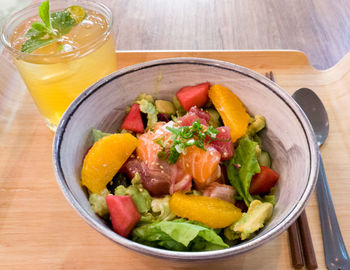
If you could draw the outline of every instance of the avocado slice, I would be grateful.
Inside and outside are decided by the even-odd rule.
[[[248,129],[247,133],[252,136],[264,128],[265,128],[266,124],[266,121],[264,116],[259,115],[255,115],[254,118],[250,118],[250,123],[249,121]]]
[[[162,113],[167,115],[168,116],[175,114],[175,108],[173,104],[169,101],[163,100],[156,100],[155,103],[156,108],[159,113]]]
[[[214,109],[207,109],[206,111],[208,112],[210,117],[209,121],[209,125],[210,125],[215,128],[219,127],[220,126],[221,126],[220,120],[220,116],[218,112]]]
[[[242,240],[244,240],[251,236],[255,232],[264,226],[264,223],[271,218],[273,210],[273,206],[271,203],[265,202],[264,203],[258,200],[255,200],[251,202],[247,213],[243,213],[242,218],[235,223],[233,227],[234,232],[239,233]]]

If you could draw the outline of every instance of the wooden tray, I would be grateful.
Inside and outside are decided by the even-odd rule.
[[[0,80],[1,84],[0,97],[0,269],[165,269],[213,269],[292,269],[287,234],[286,232],[269,243],[250,252],[227,260],[211,263],[181,264],[148,257],[135,253],[117,245],[96,232],[79,217],[64,198],[56,182],[51,157],[51,143],[54,135],[45,125],[16,70],[5,57],[1,55]],[[263,74],[267,71],[273,70],[276,82],[290,93],[301,87],[309,87],[316,91],[324,103],[329,114],[330,128],[329,137],[322,149],[322,153],[333,199],[345,243],[350,252],[350,215],[347,199],[350,195],[350,68],[350,55],[348,55],[333,68],[325,71],[319,71],[312,68],[304,54],[296,51],[236,51],[154,52],[117,52],[119,68],[145,61],[171,57],[194,57],[213,58],[227,61],[250,68]],[[322,240],[316,199],[314,194],[306,208],[315,249],[320,269],[325,269]]]

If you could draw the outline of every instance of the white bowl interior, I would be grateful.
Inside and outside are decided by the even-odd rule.
[[[88,89],[73,103],[64,116],[57,131],[54,148],[54,161],[59,182],[65,194],[70,202],[87,221],[91,225],[108,237],[127,247],[152,255],[174,258],[198,259],[207,258],[199,254],[167,251],[143,246],[116,235],[105,223],[92,212],[87,198],[79,183],[83,157],[87,150],[92,144],[92,128],[100,129],[106,132],[114,132],[120,125],[125,115],[125,108],[141,93],[148,93],[158,98],[171,100],[176,91],[186,85],[193,85],[206,81],[212,84],[221,84],[232,90],[243,102],[251,115],[259,114],[266,117],[267,126],[262,135],[263,145],[273,158],[272,167],[281,175],[277,187],[277,200],[272,219],[262,231],[256,237],[251,240],[226,250],[206,252],[208,256],[217,257],[222,257],[243,252],[261,244],[270,238],[277,235],[287,228],[306,204],[314,185],[316,176],[317,162],[314,137],[308,122],[299,108],[287,94],[276,85],[263,77],[251,71],[231,64],[209,60],[195,60],[177,59],[143,64],[132,68],[128,68],[112,74]]]

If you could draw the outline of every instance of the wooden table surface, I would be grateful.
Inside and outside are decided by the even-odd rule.
[[[262,49],[297,49],[305,52],[313,66],[319,69],[326,69],[336,64],[350,49],[350,0],[344,0],[221,0],[217,1],[209,0],[149,0],[145,1],[131,0],[105,0],[114,12],[117,50],[243,50]]]
[[[0,66],[0,247],[0,269],[140,269],[145,270],[164,269],[241,269],[245,270],[256,269],[264,270],[279,269],[283,270],[292,269],[287,233],[283,233],[268,243],[245,254],[227,260],[208,263],[182,264],[176,262],[161,260],[141,255],[119,246],[96,232],[76,213],[65,199],[56,182],[51,158],[53,133],[46,127],[19,75],[14,67],[3,56],[4,64]],[[330,128],[329,137],[321,149],[331,192],[345,244],[350,252],[350,216],[348,199],[350,192],[350,140],[349,136],[350,128],[350,90],[350,53],[333,68],[326,71],[318,71],[311,67],[304,54],[291,51],[257,51],[233,52],[149,52],[117,53],[118,68],[137,63],[155,59],[180,56],[184,57],[189,56],[211,58],[229,61],[252,69],[263,74],[267,71],[273,70],[277,83],[290,93],[301,87],[309,87],[316,91],[324,103],[329,116]],[[324,260],[322,239],[316,199],[314,193],[306,208],[318,263],[320,269],[326,269]]]
[[[268,49],[296,49],[305,52],[313,66],[319,69],[326,69],[336,64],[350,49],[350,0],[216,0],[98,0],[103,2],[112,9],[115,21],[114,26],[116,33],[116,50],[237,50]],[[1,0],[0,11],[0,27],[3,16],[8,13],[26,6],[31,0]],[[39,2],[43,0],[33,0]]]

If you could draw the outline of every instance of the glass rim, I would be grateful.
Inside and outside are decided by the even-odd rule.
[[[75,57],[80,57],[90,53],[89,47],[94,48],[94,45],[98,45],[98,41],[109,35],[112,31],[113,23],[113,18],[111,10],[104,4],[100,2],[96,2],[91,0],[68,0],[60,1],[56,0],[54,1],[50,1],[50,13],[51,11],[51,3],[57,3],[61,4],[65,2],[70,2],[85,3],[95,7],[103,8],[101,10],[107,14],[100,14],[105,17],[108,24],[106,30],[99,36],[93,40],[85,44],[77,49],[67,52],[58,52],[50,54],[39,54],[23,52],[13,47],[10,41],[6,36],[9,26],[15,22],[18,17],[19,19],[21,15],[31,9],[38,8],[42,2],[33,3],[20,10],[6,16],[5,20],[0,32],[0,41],[9,52],[17,57],[24,58],[28,57],[33,58],[55,58],[59,57],[60,59],[65,58]],[[25,19],[16,25],[17,26],[25,21]],[[86,50],[86,52],[82,54],[79,53]],[[38,14],[36,13],[34,16]]]

